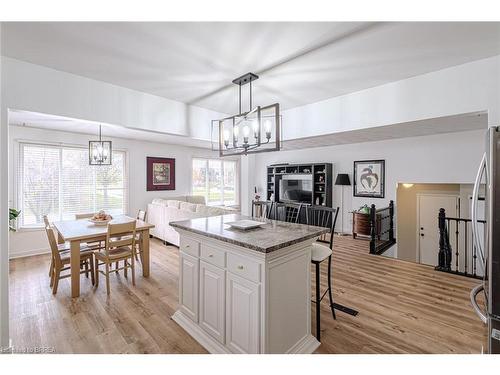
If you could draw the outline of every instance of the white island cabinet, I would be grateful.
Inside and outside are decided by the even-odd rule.
[[[173,316],[174,320],[211,353],[312,353],[320,344],[311,333],[311,299],[310,270],[311,244],[319,236],[325,232],[324,228],[266,220],[261,228],[244,231],[232,229],[225,223],[245,218],[239,215],[226,215],[207,218],[201,218],[171,223],[180,234],[179,308]]]

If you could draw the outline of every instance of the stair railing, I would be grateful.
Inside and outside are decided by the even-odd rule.
[[[381,208],[377,209],[374,203],[372,204],[370,210],[370,254],[375,254],[379,255],[383,253],[397,242],[394,236],[394,202],[391,200],[388,207]]]
[[[478,261],[478,255],[476,247],[473,242],[470,234],[472,220],[464,218],[447,217],[444,208],[440,208],[438,216],[439,243],[438,260],[438,265],[434,268],[439,271],[457,274],[464,276],[476,278],[482,278],[484,271]],[[486,221],[478,219],[478,223],[484,227]],[[450,241],[450,235],[453,236],[453,247]]]

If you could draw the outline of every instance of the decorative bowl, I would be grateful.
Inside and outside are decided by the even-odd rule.
[[[94,224],[94,225],[99,226],[107,226],[107,224],[113,219],[103,220],[98,220],[90,219],[88,220]]]

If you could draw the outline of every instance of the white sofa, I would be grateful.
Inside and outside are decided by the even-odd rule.
[[[202,217],[214,216],[237,212],[234,208],[230,208],[205,205],[205,198],[202,196],[180,196],[166,199],[157,198],[148,204],[147,221],[156,226],[151,230],[151,234],[155,237],[174,245],[179,246],[179,234],[169,224],[170,222]]]

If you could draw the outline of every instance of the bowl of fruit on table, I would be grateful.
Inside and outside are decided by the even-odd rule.
[[[106,226],[104,225],[106,225],[113,219],[111,215],[107,214],[102,210],[100,211],[92,216],[92,217],[88,220],[96,225]]]

